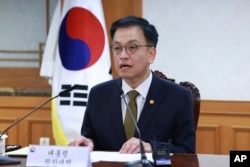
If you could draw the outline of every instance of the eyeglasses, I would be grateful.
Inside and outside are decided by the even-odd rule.
[[[142,45],[132,44],[128,44],[124,46],[116,45],[111,45],[111,47],[110,47],[113,54],[116,55],[120,54],[122,51],[124,47],[126,52],[128,54],[134,54],[137,50],[139,47],[154,47],[150,45]]]

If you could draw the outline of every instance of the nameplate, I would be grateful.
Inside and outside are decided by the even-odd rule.
[[[48,146],[34,145],[29,145],[28,151],[27,158],[26,166],[45,167],[43,166],[50,167],[90,167],[92,166],[90,158],[90,152],[88,147],[84,147],[64,146],[58,146],[52,145]]]

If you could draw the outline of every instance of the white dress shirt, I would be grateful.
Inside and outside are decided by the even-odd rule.
[[[122,83],[122,87],[123,91],[126,96],[126,100],[128,104],[129,100],[127,93],[132,90],[136,90],[139,94],[136,99],[137,107],[137,120],[138,122],[141,113],[144,106],[147,94],[152,80],[152,74],[150,70],[150,73],[147,79],[140,84],[136,89],[131,88],[125,81],[123,78]],[[127,109],[126,105],[123,100],[122,98],[121,105],[122,111],[123,121],[125,120],[126,110]]]

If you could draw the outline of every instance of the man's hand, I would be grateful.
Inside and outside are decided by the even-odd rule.
[[[140,140],[138,138],[134,138],[134,137],[125,142],[119,152],[122,153],[139,153],[140,151]],[[150,144],[146,142],[142,141],[145,151],[146,152],[152,152],[152,149]]]
[[[88,146],[90,149],[90,151],[93,151],[94,147],[93,141],[90,139],[83,136],[80,136],[78,137],[68,144],[70,146]]]

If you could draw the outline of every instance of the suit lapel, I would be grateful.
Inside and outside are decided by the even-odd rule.
[[[147,95],[145,103],[140,117],[138,122],[138,126],[141,132],[141,134],[146,131],[148,126],[149,126],[150,122],[154,116],[154,115],[156,112],[157,108],[160,103],[160,102],[162,99],[163,95],[161,92],[161,87],[159,78],[157,78],[154,74],[153,76],[152,83],[151,83],[148,94]]]

